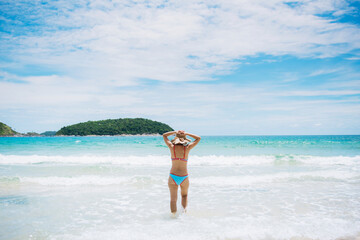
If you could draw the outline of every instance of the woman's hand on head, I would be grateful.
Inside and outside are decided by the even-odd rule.
[[[185,131],[183,130],[179,130],[178,129],[177,134],[181,135],[185,135]]]

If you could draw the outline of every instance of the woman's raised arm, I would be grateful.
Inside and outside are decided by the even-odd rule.
[[[177,133],[177,131],[170,131],[165,133],[164,132],[163,137],[167,137],[166,138],[169,136]]]
[[[189,144],[190,149],[191,149],[197,145],[201,139],[201,137],[194,134],[189,133],[185,133],[185,135],[189,136],[195,139],[194,141]]]
[[[169,131],[171,132],[167,132],[163,134],[163,138],[167,146],[171,148],[173,145],[168,138],[168,136],[175,134],[176,134],[176,131]]]

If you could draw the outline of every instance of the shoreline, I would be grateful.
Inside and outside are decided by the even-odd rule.
[[[57,135],[51,136],[39,135],[31,136],[33,135],[29,135],[23,134],[25,135],[20,135],[4,136],[0,136],[1,137],[114,137],[118,136],[122,137],[135,136],[163,136],[160,134],[128,134],[110,135]]]

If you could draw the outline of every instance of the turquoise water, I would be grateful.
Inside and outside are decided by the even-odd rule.
[[[203,136],[199,145],[190,152],[188,168],[190,183],[188,212],[184,214],[180,211],[174,220],[169,213],[169,195],[167,183],[170,166],[170,153],[160,136],[131,136],[127,137],[0,137],[0,239],[207,239],[353,239],[360,236],[360,136]]]
[[[360,136],[353,136],[346,135],[342,136],[203,136],[202,143],[196,149],[196,154],[200,156],[211,155],[243,155],[266,154],[303,154],[323,156],[355,156],[359,154],[360,150]],[[13,154],[20,155],[82,155],[86,154],[105,155],[134,155],[141,156],[149,154],[150,155],[167,154],[167,148],[163,141],[162,137],[138,136],[133,136],[129,137],[17,137],[19,138],[0,137],[0,154],[9,155]]]

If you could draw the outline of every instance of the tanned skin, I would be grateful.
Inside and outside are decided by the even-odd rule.
[[[171,157],[174,158],[174,147],[175,149],[176,157],[184,155],[184,149],[183,145],[174,145],[167,137],[175,134],[177,138],[184,139],[189,136],[195,139],[194,141],[190,143],[185,147],[186,151],[185,158],[188,159],[189,151],[196,146],[202,138],[194,134],[188,133],[182,130],[174,131],[168,132],[163,134],[164,141],[169,148],[170,149]],[[168,185],[170,192],[170,205],[171,213],[175,214],[177,211],[177,203],[178,185],[174,182],[170,176],[169,177],[168,181]],[[187,162],[175,160],[176,161],[172,161],[172,167],[170,171],[172,173],[181,176],[188,175],[187,168]],[[180,184],[181,191],[181,195],[182,199],[181,203],[185,211],[186,210],[187,204],[187,200],[189,185],[189,176]]]

